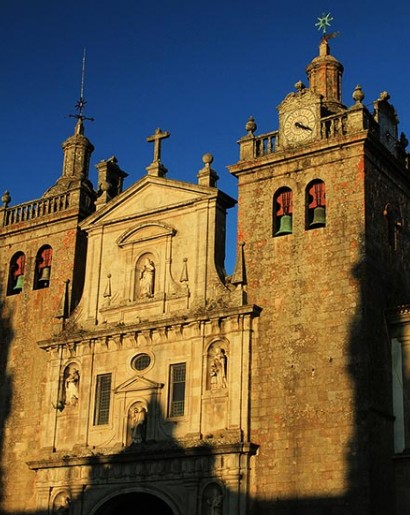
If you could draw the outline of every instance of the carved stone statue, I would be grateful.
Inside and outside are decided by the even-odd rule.
[[[223,509],[223,493],[220,486],[214,483],[210,483],[205,489],[203,495],[203,499],[202,503],[203,509],[203,513],[207,515],[222,515]]]
[[[64,383],[65,391],[65,404],[74,406],[77,404],[79,396],[79,383],[80,377],[78,369],[70,367],[69,371]]]
[[[216,493],[206,501],[209,507],[209,512],[208,510],[209,515],[221,515],[222,513],[222,504],[223,498],[221,494],[217,493]]]
[[[151,298],[154,294],[155,263],[151,259],[147,258],[143,267],[140,274],[139,281],[139,291],[141,297],[147,297]]]
[[[211,389],[220,388],[226,388],[227,386],[226,374],[227,370],[227,359],[225,351],[219,347],[215,347],[215,353],[213,359],[210,364],[210,383]]]
[[[64,496],[59,496],[59,497],[56,501],[53,509],[53,513],[60,515],[65,514],[69,515],[70,511],[71,498],[67,495],[62,495]]]
[[[132,442],[137,444],[143,442],[145,439],[145,427],[147,411],[145,407],[141,405],[138,405],[133,408],[132,414],[131,425],[131,434]]]

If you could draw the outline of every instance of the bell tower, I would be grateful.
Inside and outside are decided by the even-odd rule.
[[[343,66],[330,52],[328,37],[323,36],[318,54],[307,66],[308,88],[300,80],[278,107],[280,129],[256,136],[256,121],[251,117],[246,125],[247,134],[239,140],[240,160],[228,169],[238,180],[238,237],[247,280],[246,291],[248,302],[261,306],[257,345],[252,349],[251,440],[260,443],[259,454],[254,467],[254,499],[271,499],[266,514],[276,508],[281,514],[338,512],[358,515],[395,513],[394,445],[391,385],[391,354],[385,328],[384,312],[387,308],[406,302],[410,291],[409,242],[402,229],[410,214],[409,198],[410,185],[405,136],[392,140],[397,131],[397,117],[386,92],[375,102],[376,110],[372,114],[363,103],[364,93],[359,85],[355,90],[351,107],[344,107],[341,95]],[[256,502],[255,511],[264,514],[264,504]]]

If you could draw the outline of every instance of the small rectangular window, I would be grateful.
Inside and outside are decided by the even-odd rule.
[[[184,416],[185,400],[186,370],[186,363],[180,363],[178,364],[174,364],[170,366],[170,383],[169,400],[170,398],[169,407],[169,416],[172,417]]]
[[[94,425],[100,425],[107,424],[109,420],[109,415],[111,395],[111,373],[107,373],[105,374],[97,375],[96,388],[95,404],[94,421]]]

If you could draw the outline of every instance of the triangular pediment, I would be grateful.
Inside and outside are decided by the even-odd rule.
[[[115,198],[106,204],[89,217],[81,224],[84,229],[90,228],[95,225],[114,223],[118,220],[131,219],[148,214],[153,216],[157,213],[174,209],[181,209],[194,203],[217,196],[219,191],[215,188],[208,187],[157,177],[145,176]]]
[[[138,375],[129,379],[118,386],[114,389],[114,393],[121,393],[152,390],[161,389],[164,385],[148,379],[142,376]]]

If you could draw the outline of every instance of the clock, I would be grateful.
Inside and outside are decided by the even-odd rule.
[[[316,117],[314,111],[308,108],[300,108],[289,113],[285,119],[283,127],[283,133],[287,143],[296,144],[304,142],[312,139],[315,133]]]

